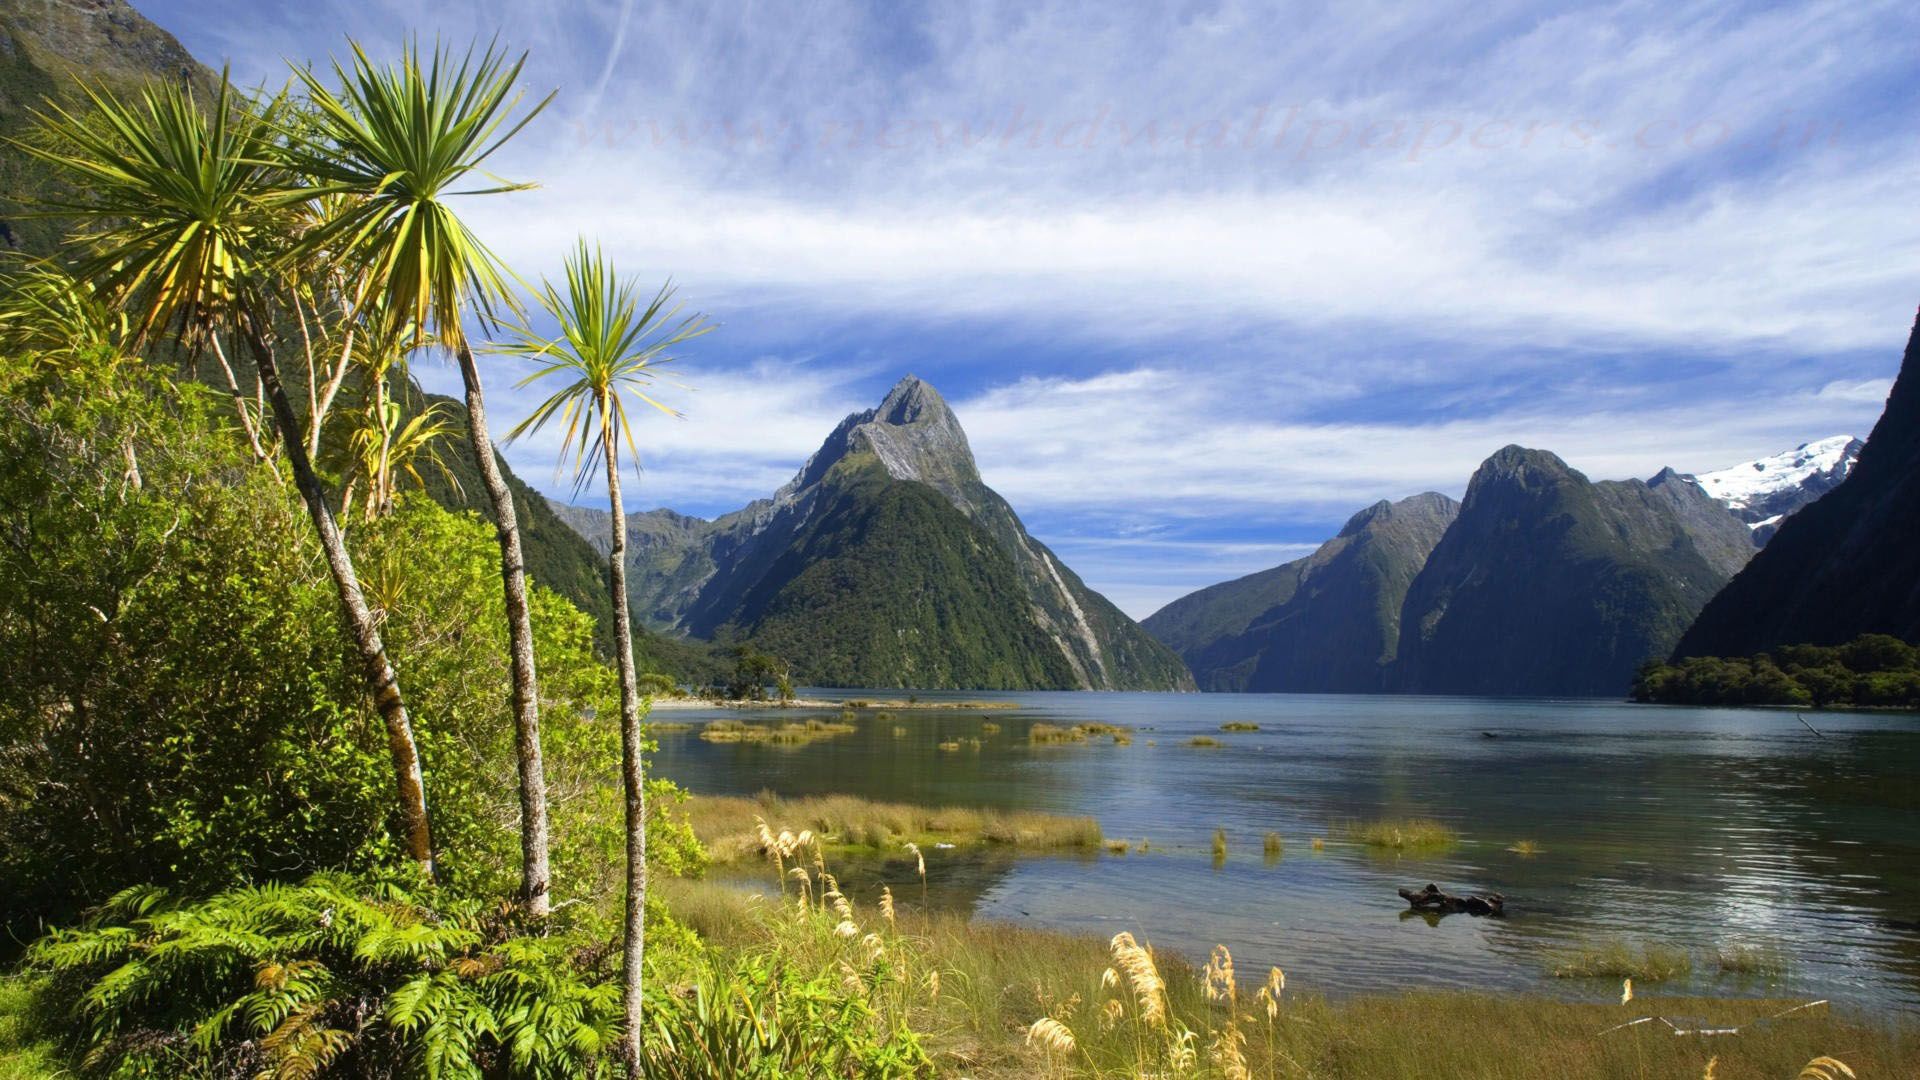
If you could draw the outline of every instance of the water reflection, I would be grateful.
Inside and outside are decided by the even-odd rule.
[[[1634,707],[1609,703],[1299,696],[1022,694],[1015,712],[861,713],[857,733],[800,747],[705,743],[691,733],[662,735],[656,770],[704,793],[856,794],[883,800],[1047,810],[1098,816],[1108,836],[1151,841],[1150,852],[1077,859],[964,858],[929,852],[936,904],[1100,935],[1127,928],[1197,958],[1222,941],[1247,965],[1281,964],[1300,984],[1334,992],[1416,984],[1543,988],[1576,996],[1600,990],[1546,976],[1553,953],[1581,942],[1637,937],[1696,950],[1693,988],[1725,993],[1809,994],[1876,1004],[1920,1005],[1920,934],[1909,901],[1920,886],[1920,717],[1877,714],[1824,715],[1819,738],[1785,712]],[[1394,816],[1436,817],[1458,830],[1465,842],[1440,854],[1384,855],[1343,843],[1344,822]],[[1434,882],[1453,893],[1498,891],[1508,897],[1506,919],[1403,919],[1395,888]],[[1780,949],[1790,960],[1778,982],[1721,976],[1707,954],[1729,943]],[[1030,725],[1103,721],[1135,728],[1134,743],[1030,744]],[[854,885],[918,893],[912,866],[893,862],[860,868]],[[1210,844],[1216,827],[1228,831],[1229,854],[1216,862]],[[1285,837],[1280,858],[1262,852],[1267,831]],[[1258,732],[1221,733],[1228,722],[1259,723]],[[1217,750],[1185,745],[1200,733],[1220,740]],[[1506,850],[1522,840],[1538,847],[1532,856]],[[960,753],[936,747],[968,739]]]

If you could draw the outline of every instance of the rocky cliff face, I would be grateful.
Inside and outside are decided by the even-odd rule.
[[[1865,633],[1884,633],[1920,642],[1920,323],[1917,319],[1887,406],[1843,483],[1781,523],[1777,535],[1706,608],[1678,645],[1676,656],[1747,655],[1789,643],[1838,644]]]
[[[1368,692],[1382,690],[1399,645],[1401,608],[1410,585],[1458,512],[1459,503],[1441,494],[1427,493],[1392,503],[1382,501],[1352,517],[1336,537],[1305,558],[1184,597],[1146,619],[1143,625],[1182,656],[1204,690],[1271,692]]]
[[[805,670],[848,672],[875,685],[956,686],[964,678],[989,679],[991,688],[1054,685],[1095,689],[1179,689],[1193,685],[1179,660],[1077,577],[1050,550],[1029,535],[1008,503],[984,484],[959,421],[934,388],[911,375],[897,384],[878,407],[845,418],[793,478],[771,497],[709,522],[660,510],[628,516],[634,606],[651,625],[696,637],[749,636],[770,647],[775,618],[789,659]],[[884,519],[892,530],[917,529],[928,553],[974,552],[972,558],[914,567],[924,593],[944,597],[937,609],[888,612],[848,600],[896,588],[866,569],[884,547],[896,561],[905,550],[870,533]],[[854,622],[897,624],[895,638],[920,643],[881,668],[849,664],[844,655],[861,634]],[[959,671],[932,673],[941,648],[976,655],[980,662]],[[1034,631],[1046,656],[1036,668],[1010,663],[1012,653],[1034,647],[1020,627]],[[844,643],[831,648],[801,627],[802,599],[816,608],[816,628]],[[842,580],[833,586],[819,567],[832,564]],[[923,504],[917,492],[936,495],[938,504]],[[912,484],[915,497],[887,490]],[[1015,622],[1000,619],[1010,606]]]
[[[1400,689],[1423,692],[1560,695],[1623,694],[1640,662],[1665,654],[1701,608],[1754,552],[1746,528],[1698,488],[1666,470],[1651,481],[1592,482],[1551,453],[1510,446],[1493,455],[1475,472],[1458,517],[1408,590],[1393,680]]]
[[[34,113],[50,102],[74,109],[83,104],[76,77],[115,93],[128,93],[153,80],[187,82],[203,93],[211,90],[214,76],[188,53],[173,36],[146,19],[123,0],[10,0],[0,7],[0,136],[21,137],[32,126]],[[42,256],[54,252],[64,227],[61,223],[21,215],[16,199],[47,194],[54,189],[45,169],[8,143],[0,144],[0,247]]]

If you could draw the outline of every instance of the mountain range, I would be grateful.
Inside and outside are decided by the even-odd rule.
[[[1885,409],[1844,480],[1817,501],[1783,521],[1769,543],[1707,607],[1677,645],[1676,656],[1746,656],[1787,644],[1837,645],[1869,633],[1889,634],[1911,642],[1920,641],[1920,318],[1916,320]]]
[[[1579,695],[1623,693],[1639,663],[1667,653],[1714,594],[1745,566],[1783,520],[1844,480],[1860,450],[1858,441],[1842,435],[1720,471],[1690,477],[1667,469],[1648,480],[1592,481],[1549,452],[1509,445],[1476,470],[1461,504],[1435,492],[1369,507],[1308,557],[1189,594],[1143,620],[1143,625],[1187,661],[1202,689],[1235,691],[1376,692]]]
[[[629,590],[638,619],[658,630],[697,639],[750,642],[789,661],[802,681],[835,686],[997,689],[1190,689],[1194,685],[1180,659],[1082,581],[1026,529],[1010,505],[982,481],[959,421],[933,386],[910,375],[893,387],[878,407],[845,417],[789,482],[771,496],[710,521],[662,509],[628,514]],[[561,516],[603,552],[611,547],[607,513],[571,506]]]

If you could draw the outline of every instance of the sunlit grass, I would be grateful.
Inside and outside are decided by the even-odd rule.
[[[1632,979],[1638,982],[1660,982],[1684,977],[1692,972],[1692,958],[1686,950],[1651,942],[1639,943],[1616,940],[1575,947],[1559,954],[1552,962],[1551,971],[1556,978],[1577,978]]]
[[[1920,1029],[1898,1016],[1874,1021],[1824,1008],[1798,1013],[1791,1023],[1752,1024],[1799,1001],[1640,997],[1624,1008],[1611,988],[1588,1003],[1509,993],[1409,992],[1342,997],[1337,1003],[1262,968],[1237,973],[1217,962],[1206,972],[1134,931],[1111,941],[977,920],[920,906],[910,870],[894,886],[895,919],[882,919],[877,894],[849,896],[853,921],[887,950],[893,990],[877,999],[882,1024],[905,1023],[923,1034],[939,1075],[987,1078],[1192,1076],[1315,1077],[1324,1080],[1435,1080],[1453,1077],[1497,1077],[1503,1080],[1612,1080],[1619,1077],[1701,1077],[1713,1057],[1716,1079],[1795,1076],[1814,1059],[1837,1055],[1862,1077],[1920,1075]],[[831,933],[830,918],[802,916],[792,896],[783,905],[714,883],[670,879],[659,886],[668,908],[713,947],[731,955],[775,956],[799,970],[839,972],[842,958],[858,958],[869,945]],[[1597,1034],[1649,1012],[1684,1017],[1702,1027],[1745,1027],[1735,1039],[1680,1039],[1654,1024]],[[1053,1040],[1030,1043],[1026,1034],[1041,1017],[1052,1021]]]
[[[1032,850],[1096,848],[1103,839],[1096,820],[1037,812],[948,807],[930,808],[872,801],[851,796],[829,796],[789,799],[764,794],[751,798],[692,795],[684,807],[689,824],[717,861],[731,861],[757,854],[756,818],[795,830],[811,830],[831,846],[873,849],[895,849],[909,840],[926,849],[943,842],[961,846],[1003,845]]]
[[[1713,960],[1718,970],[1725,974],[1759,976],[1774,978],[1784,974],[1788,966],[1788,957],[1784,951],[1775,946],[1733,943],[1720,946],[1714,951]]]
[[[1283,839],[1279,833],[1270,831],[1265,834],[1263,841],[1263,854],[1273,857],[1283,854],[1284,844]]]
[[[1505,849],[1509,852],[1524,858],[1530,858],[1541,854],[1543,849],[1533,840],[1519,840]]]
[[[1430,850],[1448,847],[1458,842],[1457,834],[1444,824],[1430,819],[1396,819],[1352,824],[1347,829],[1350,840],[1369,847],[1394,850]]]
[[[1187,742],[1188,747],[1201,748],[1217,748],[1221,745],[1220,741],[1210,736],[1201,735],[1190,738]]]
[[[858,727],[850,723],[814,719],[778,724],[753,724],[727,719],[711,721],[704,725],[698,737],[706,741],[722,743],[760,743],[780,745],[802,745],[823,739],[854,733]]]
[[[1052,744],[1085,742],[1094,737],[1110,736],[1116,744],[1126,745],[1131,742],[1131,730],[1121,726],[1098,722],[1086,722],[1067,727],[1042,722],[1038,722],[1029,727],[1028,738],[1032,744]]]
[[[1236,721],[1222,724],[1219,729],[1223,732],[1235,733],[1256,732],[1260,730],[1260,725],[1256,723]]]

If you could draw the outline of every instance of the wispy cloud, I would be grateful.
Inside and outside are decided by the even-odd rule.
[[[1286,14],[1238,0],[1144,8],[1089,0],[920,5],[490,0],[154,0],[143,6],[211,61],[230,56],[243,76],[339,51],[347,33],[390,46],[407,30],[460,42],[477,33],[530,51],[529,89],[560,88],[554,106],[494,163],[503,175],[541,180],[538,192],[471,201],[474,226],[524,274],[551,273],[575,234],[596,235],[629,271],[682,282],[683,295],[727,324],[689,356],[689,420],[651,424],[641,498],[712,513],[773,490],[844,413],[866,405],[909,365],[941,377],[973,438],[985,473],[1093,583],[1142,604],[1189,579],[1245,571],[1251,552],[1106,543],[1146,535],[1195,544],[1241,542],[1253,527],[1293,544],[1375,498],[1460,488],[1485,454],[1509,441],[1547,447],[1597,477],[1712,468],[1873,422],[1920,281],[1919,152],[1907,122],[1920,103],[1919,14],[1900,2],[1658,3],[1347,5]],[[537,441],[510,452],[531,480],[549,480],[552,447]],[[509,425],[532,399],[500,388],[495,414]],[[979,362],[986,327],[999,349]]]

